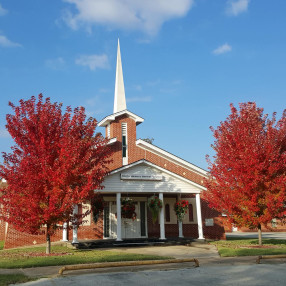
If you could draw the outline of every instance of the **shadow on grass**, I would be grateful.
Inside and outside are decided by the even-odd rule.
[[[1,274],[0,277],[0,285],[3,286],[9,285],[17,283],[25,283],[25,282],[37,280],[37,278],[31,278],[26,276],[22,274]]]
[[[227,237],[226,241],[227,239],[227,241],[242,240],[249,240],[249,238],[245,237]]]

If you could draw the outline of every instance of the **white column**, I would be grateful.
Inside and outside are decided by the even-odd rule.
[[[67,242],[68,240],[67,236],[68,232],[68,226],[66,222],[63,224],[63,234],[62,241]]]
[[[179,238],[183,238],[184,237],[183,234],[183,225],[182,221],[180,221],[178,220],[179,235]],[[179,199],[177,200],[181,200],[181,194],[179,194],[177,198]]]
[[[78,227],[77,225],[73,225],[73,238],[72,243],[74,244],[78,243]],[[78,205],[74,205],[73,214],[73,215],[77,215],[78,213]],[[77,222],[77,219],[75,219],[75,222]]]
[[[121,228],[121,193],[116,193],[116,199],[117,215],[117,237],[116,241],[122,241]]]
[[[160,213],[160,238],[161,240],[165,240],[166,239],[165,236],[165,217],[164,206],[163,193],[159,193],[159,198],[162,202],[162,207]]]
[[[198,231],[199,235],[198,239],[204,239],[203,234],[202,220],[201,209],[200,194],[196,194],[196,205],[197,215],[198,227]]]

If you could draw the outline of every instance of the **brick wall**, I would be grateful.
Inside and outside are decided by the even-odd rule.
[[[198,184],[202,185],[203,176],[200,175],[187,169],[175,164],[170,161],[159,156],[153,153],[136,146],[136,124],[134,120],[124,115],[117,118],[111,124],[111,138],[115,137],[117,138],[117,142],[111,146],[111,147],[114,152],[113,157],[113,161],[109,167],[111,171],[118,168],[122,167],[122,143],[121,124],[126,121],[128,131],[127,135],[128,145],[128,164],[144,159],[154,164],[172,172],[192,181]]]
[[[29,246],[33,245],[42,244],[46,242],[45,228],[42,229],[42,234],[34,235],[28,233],[22,232],[16,230],[10,225],[9,224],[8,228],[5,241],[4,248],[5,249],[20,247],[25,246]],[[51,236],[51,240],[52,242],[59,241],[62,239],[62,230],[57,230],[55,234]]]
[[[6,223],[2,220],[0,220],[0,239],[1,241],[5,240],[5,227]]]

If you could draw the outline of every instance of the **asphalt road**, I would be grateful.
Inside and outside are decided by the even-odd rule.
[[[128,272],[97,274],[88,274],[55,278],[49,278],[17,285],[34,286],[79,286],[100,285],[109,286],[113,285],[136,286],[146,285],[151,286],[158,286],[162,285],[167,286],[181,285],[202,286],[206,285],[209,286],[215,285],[240,286],[267,286],[271,285],[276,286],[285,286],[286,277],[285,264],[265,264],[261,265],[251,265],[229,266],[208,266],[196,268],[186,268],[174,270],[162,271],[150,271]]]

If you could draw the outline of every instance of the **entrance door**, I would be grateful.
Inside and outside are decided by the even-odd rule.
[[[136,218],[135,220],[123,218],[121,218],[121,229],[122,237],[123,239],[132,238],[137,238],[146,237],[146,220],[147,222],[146,215],[146,203],[144,202],[136,202],[135,206]],[[112,238],[116,238],[117,236],[117,227],[116,206],[116,202],[110,202],[110,237]],[[141,213],[142,215],[142,220],[141,217]]]

